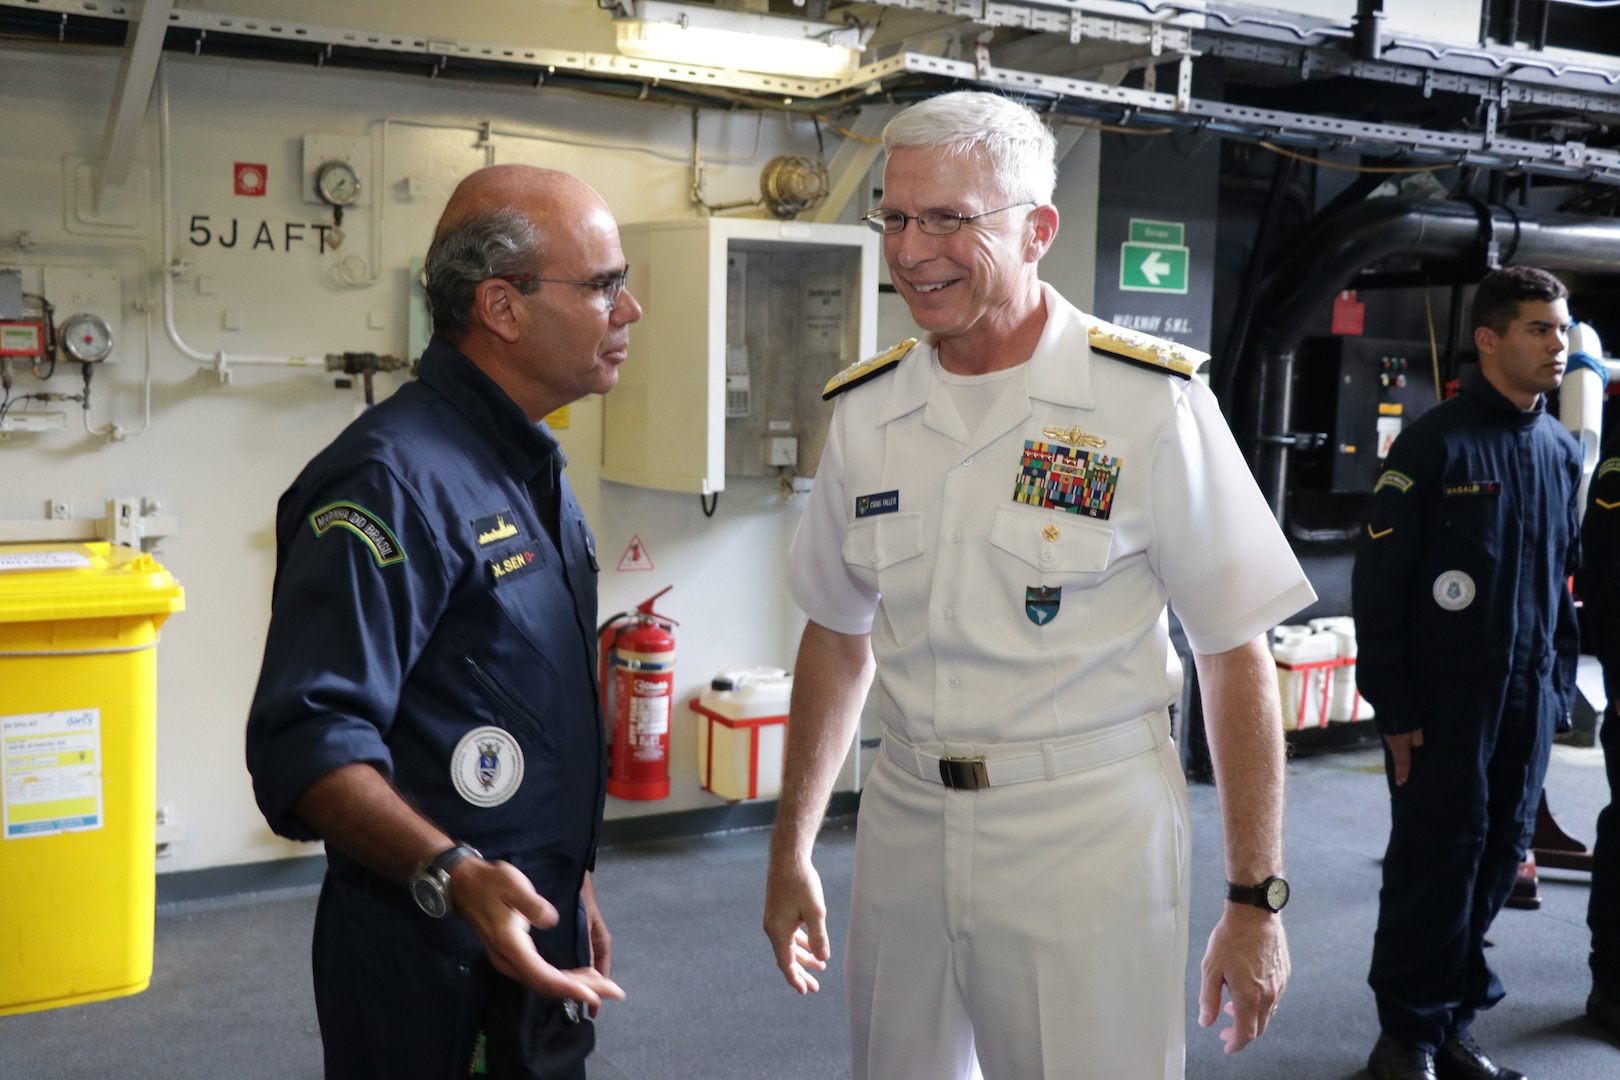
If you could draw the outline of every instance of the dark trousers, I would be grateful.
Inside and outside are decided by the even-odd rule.
[[[486,1034],[486,1075],[501,1080],[585,1080],[584,1060],[594,1045],[594,1028],[588,1018],[569,1019],[560,1003],[542,1000],[493,970],[476,939],[459,919],[434,920],[417,910],[403,887],[350,869],[339,880],[329,871],[318,902],[313,943],[314,989],[328,1080],[456,1080],[467,1077],[478,1034]],[[572,949],[580,940],[577,921],[565,920],[547,936],[562,932]]]
[[[1506,992],[1484,956],[1484,936],[1509,894],[1530,838],[1549,758],[1552,724],[1540,720],[1540,688],[1531,678],[1513,677],[1500,716],[1465,720],[1451,716],[1436,717],[1424,727],[1425,744],[1414,751],[1408,782],[1394,785],[1392,756],[1385,745],[1386,769],[1391,797],[1391,834],[1384,862],[1379,915],[1368,982],[1376,996],[1381,1028],[1387,1036],[1434,1050],[1454,1034],[1466,1034],[1477,1012],[1496,1004]]]
[[[1590,962],[1594,989],[1620,997],[1620,708],[1616,705],[1620,694],[1620,660],[1604,662],[1605,689],[1609,700],[1600,730],[1610,794],[1609,804],[1599,813],[1594,845],[1588,920],[1592,935]]]

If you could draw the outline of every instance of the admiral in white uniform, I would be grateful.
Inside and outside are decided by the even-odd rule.
[[[790,985],[809,991],[828,958],[821,895],[809,848],[875,665],[885,746],[862,799],[847,965],[856,1078],[1109,1076],[1123,1080],[1182,1076],[1190,831],[1183,778],[1168,733],[1166,706],[1178,697],[1182,673],[1169,643],[1165,602],[1173,603],[1199,661],[1226,821],[1228,875],[1240,888],[1210,943],[1202,1019],[1213,1023],[1224,981],[1232,989],[1236,1023],[1223,1035],[1236,1050],[1263,1030],[1288,975],[1277,905],[1287,886],[1244,895],[1281,873],[1281,733],[1271,661],[1260,635],[1315,599],[1203,383],[1188,377],[1201,355],[1090,319],[1036,279],[1036,263],[1055,233],[1048,135],[1029,111],[988,94],[952,94],[909,109],[888,129],[884,206],[867,218],[884,230],[891,275],[931,342],[900,347],[833,380],[838,401],[815,485],[791,553],[791,590],[811,618],[801,645],[764,923]],[[1020,183],[1018,154],[1046,161],[1045,185]]]

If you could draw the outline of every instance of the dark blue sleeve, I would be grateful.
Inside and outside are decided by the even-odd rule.
[[[1582,551],[1581,568],[1577,576],[1577,591],[1586,609],[1586,622],[1593,639],[1585,644],[1586,650],[1611,667],[1620,659],[1620,456],[1611,456],[1600,462],[1589,489],[1587,506],[1582,528]]]
[[[1424,501],[1434,496],[1432,479],[1439,470],[1424,467],[1421,449],[1410,435],[1395,440],[1364,516],[1352,576],[1352,607],[1357,639],[1357,689],[1374,707],[1375,724],[1382,734],[1406,733],[1422,726],[1407,665],[1411,584],[1423,546]]]
[[[296,840],[318,839],[294,811],[299,798],[320,778],[350,763],[369,763],[391,777],[392,759],[387,743],[402,689],[448,602],[450,583],[440,548],[419,501],[384,465],[367,463],[333,477],[297,484],[283,498],[277,521],[277,573],[262,670],[247,724],[247,762],[260,808],[274,832]]]

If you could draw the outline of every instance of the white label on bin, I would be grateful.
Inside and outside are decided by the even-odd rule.
[[[104,827],[99,708],[0,717],[0,824],[0,836],[7,840],[45,836]]]
[[[39,570],[84,569],[91,568],[93,564],[90,558],[82,553],[63,551],[43,551],[39,552],[20,552],[0,553],[0,572],[16,570]]]

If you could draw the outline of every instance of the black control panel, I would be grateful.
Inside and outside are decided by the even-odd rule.
[[[1433,356],[1429,343],[1349,336],[1307,339],[1298,352],[1294,376],[1294,431],[1326,433],[1328,443],[1320,450],[1299,455],[1298,480],[1337,494],[1370,494],[1383,466],[1383,457],[1399,431],[1437,403]]]

